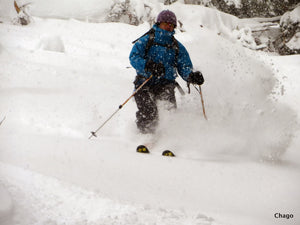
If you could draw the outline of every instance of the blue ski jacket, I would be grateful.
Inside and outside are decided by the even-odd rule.
[[[151,83],[159,83],[159,80],[162,79],[171,81],[175,81],[177,76],[176,69],[181,77],[186,81],[189,75],[193,70],[193,66],[189,55],[185,47],[178,41],[178,46],[179,50],[178,55],[176,61],[176,54],[175,49],[166,47],[168,45],[172,45],[174,32],[167,31],[160,28],[156,24],[152,27],[155,31],[154,43],[149,49],[147,55],[145,55],[145,51],[147,43],[149,40],[149,34],[142,37],[135,43],[132,49],[129,57],[131,65],[136,69],[137,74],[149,79],[150,73],[145,71],[145,66],[147,61],[151,60],[157,63],[162,63],[165,68],[165,74],[162,78],[153,77]]]

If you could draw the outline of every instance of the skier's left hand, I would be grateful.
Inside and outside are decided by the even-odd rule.
[[[204,79],[202,73],[199,71],[195,71],[197,72],[191,72],[189,76],[187,82],[188,80],[188,83],[196,84],[198,85],[202,85],[204,83]]]

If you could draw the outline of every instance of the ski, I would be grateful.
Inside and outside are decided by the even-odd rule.
[[[162,152],[163,157],[164,156],[175,157],[175,155],[172,151],[168,150],[166,150]]]
[[[136,150],[138,153],[144,153],[149,154],[150,152],[148,148],[144,145],[139,145]],[[162,156],[175,157],[175,155],[172,151],[168,150],[164,150],[162,153]]]
[[[139,145],[136,150],[138,153],[150,153],[149,149],[144,145]]]

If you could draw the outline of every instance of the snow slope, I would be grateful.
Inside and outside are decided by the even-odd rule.
[[[0,218],[8,224],[204,224],[230,224],[234,225],[253,224],[299,224],[299,156],[298,149],[300,142],[298,127],[299,105],[298,75],[299,71],[299,56],[270,56],[243,48],[230,33],[235,24],[253,26],[251,21],[240,21],[234,17],[201,7],[174,4],[172,8],[184,24],[186,32],[175,35],[188,49],[195,67],[203,72],[206,82],[202,87],[208,120],[203,118],[199,94],[194,89],[190,95],[181,96],[177,92],[178,108],[174,113],[161,109],[159,129],[156,136],[157,142],[152,151],[153,155],[140,155],[135,153],[136,146],[149,138],[138,133],[134,124],[136,107],[134,102],[130,101],[99,133],[99,137],[88,141],[90,131],[95,129],[116,110],[119,105],[132,93],[135,73],[127,61],[132,41],[149,29],[148,23],[136,27],[124,24],[110,23],[87,23],[72,19],[68,20],[34,18],[34,22],[25,27],[14,26],[7,22],[0,25],[0,115],[7,118],[0,127],[0,183],[4,189],[0,193],[8,200],[1,204],[7,208]],[[176,152],[177,158],[164,158],[159,155],[164,148],[171,148]],[[274,217],[274,213],[293,214],[294,218],[288,219]],[[185,88],[184,82],[179,77],[178,82]],[[218,26],[213,26],[216,17]],[[14,208],[9,207],[11,200]]]

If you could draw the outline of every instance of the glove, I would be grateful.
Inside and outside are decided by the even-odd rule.
[[[202,73],[199,71],[195,71],[197,72],[191,72],[187,80],[188,83],[196,84],[198,85],[202,85],[204,83],[204,79]]]
[[[148,72],[149,72],[154,76],[158,78],[162,77],[165,73],[165,68],[163,64],[161,63],[156,63],[151,60],[147,61],[147,62],[145,66],[145,71]]]

